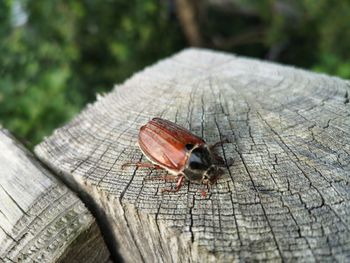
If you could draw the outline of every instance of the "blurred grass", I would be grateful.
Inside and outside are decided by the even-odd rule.
[[[140,69],[187,46],[186,37],[176,15],[175,2],[170,0],[136,0],[132,1],[118,0],[100,1],[86,0],[82,1],[68,0],[5,0],[0,3],[0,66],[0,123],[28,143],[30,147],[41,141],[43,137],[78,113],[87,102],[94,100],[97,93],[109,91],[115,83],[119,83]],[[202,46],[249,56],[257,57],[294,65],[350,79],[350,15],[350,1],[314,0],[297,1],[279,0],[258,1],[228,0],[216,5],[213,1],[195,1],[201,10],[197,15],[197,21],[203,41]]]

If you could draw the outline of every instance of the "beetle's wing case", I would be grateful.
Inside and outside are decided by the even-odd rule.
[[[154,118],[145,125],[141,127],[138,140],[139,145],[142,151],[150,161],[174,172],[180,172],[184,169],[188,156],[186,153],[186,144],[201,145],[205,143],[201,138],[193,134],[184,128],[172,122],[159,118]]]
[[[151,124],[159,129],[165,130],[172,134],[177,140],[177,141],[182,143],[184,145],[183,146],[187,144],[192,144],[196,145],[203,144],[205,143],[203,139],[193,134],[189,131],[183,127],[176,124],[170,121],[164,119],[158,118],[154,118],[148,123],[152,123]]]

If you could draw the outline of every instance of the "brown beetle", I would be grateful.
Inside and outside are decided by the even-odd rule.
[[[138,145],[143,153],[151,163],[127,163],[123,165],[135,165],[138,167],[145,167],[157,169],[164,169],[174,176],[163,176],[159,178],[175,180],[176,178],[177,182],[175,189],[163,189],[162,192],[177,192],[181,187],[185,178],[191,182],[200,183],[209,186],[214,184],[223,171],[219,166],[225,166],[224,160],[213,151],[215,147],[229,141],[226,139],[209,146],[203,139],[193,134],[186,129],[174,123],[164,119],[158,118],[154,118],[139,129]],[[232,159],[227,164],[228,166],[232,165]]]

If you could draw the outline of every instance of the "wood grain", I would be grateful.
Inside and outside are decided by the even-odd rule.
[[[106,219],[113,234],[115,249],[128,262],[222,262],[262,260],[345,261],[350,259],[350,189],[349,185],[350,167],[350,126],[349,81],[289,67],[202,49],[187,49],[140,72],[105,96],[98,96],[98,101],[88,107],[71,122],[56,131],[35,149],[37,155],[54,170],[80,187],[106,212]],[[201,196],[202,186],[188,183],[176,194],[161,194],[161,188],[175,186],[170,182],[145,179],[163,172],[130,167],[122,171],[121,164],[146,160],[136,145],[138,128],[154,116],[165,118],[184,126],[211,143],[225,136],[231,139],[232,143],[223,145],[219,153],[226,159],[233,158],[234,162],[205,198]]]
[[[109,258],[109,254],[94,219],[81,201],[69,189],[56,179],[22,146],[4,130],[0,128],[0,262],[106,262]],[[93,252],[92,247],[97,250]],[[84,261],[80,260],[85,257]]]

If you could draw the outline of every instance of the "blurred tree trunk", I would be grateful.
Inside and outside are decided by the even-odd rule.
[[[201,34],[198,20],[200,5],[200,1],[196,0],[175,0],[176,6],[176,12],[181,25],[189,45],[194,46],[203,46],[203,38]]]

